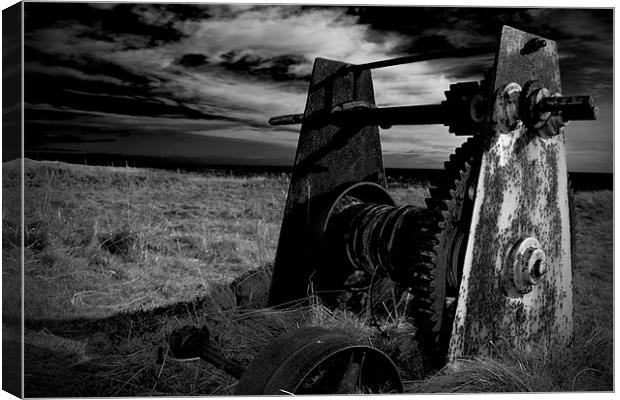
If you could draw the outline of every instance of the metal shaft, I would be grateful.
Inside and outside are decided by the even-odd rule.
[[[328,117],[333,123],[340,124],[377,125],[384,127],[388,127],[394,125],[420,125],[443,124],[447,123],[448,117],[446,107],[442,104],[434,104],[432,105],[418,105],[376,108],[364,108],[341,110],[333,111]],[[283,125],[298,124],[304,122],[304,114],[291,114],[271,118],[268,122],[272,125]]]
[[[551,112],[554,114],[560,114],[565,121],[576,120],[596,120],[598,113],[598,107],[594,105],[594,100],[592,96],[563,96],[559,97],[548,97],[543,99],[539,107],[542,112]]]
[[[200,328],[192,326],[184,326],[173,331],[168,339],[170,351],[174,357],[181,358],[193,358],[198,357],[210,363],[234,377],[239,379],[246,369],[238,363],[225,357],[220,351],[212,346],[209,339],[210,334],[206,326]]]
[[[337,111],[332,114],[334,120],[340,123],[367,125],[378,125],[382,127],[389,127],[393,125],[422,125],[443,124],[447,122],[446,106],[440,104],[434,105],[418,105],[363,109],[359,109],[344,111]]]
[[[419,54],[415,54],[401,57],[362,64],[352,65],[347,66],[345,70],[352,71],[356,71],[382,68],[404,64],[432,60],[446,58],[453,58],[468,57],[486,54],[494,54],[497,50],[497,46],[485,46],[479,47],[445,50],[436,51]]]
[[[288,115],[283,115],[270,118],[268,122],[271,126],[286,125],[299,124],[303,122],[304,114],[290,114]]]

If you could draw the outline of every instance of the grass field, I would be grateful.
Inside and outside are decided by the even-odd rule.
[[[381,321],[390,338],[385,340],[364,318],[342,310],[328,310],[315,300],[279,311],[264,308],[270,268],[275,252],[288,184],[287,175],[251,176],[242,177],[216,173],[186,173],[128,168],[83,166],[26,160],[25,249],[25,396],[232,395],[236,380],[204,362],[178,362],[167,357],[165,338],[172,329],[187,324],[208,325],[214,342],[230,358],[246,365],[259,350],[280,333],[305,325],[322,325],[349,332],[387,352],[397,363],[409,392],[529,391],[612,390],[613,351],[613,195],[611,191],[576,193],[577,227],[574,272],[575,342],[564,352],[549,354],[542,352],[526,353],[511,349],[499,349],[493,358],[463,360],[458,373],[447,369],[428,378],[420,369],[409,327],[393,316]],[[3,199],[3,302],[10,304],[19,300],[10,296],[10,289],[19,286],[19,220],[11,219],[10,200]],[[397,202],[422,205],[428,189],[422,185],[407,187],[396,184],[390,189]],[[20,183],[15,165],[3,165],[3,190],[8,193]],[[5,340],[19,337],[6,315],[2,325]],[[158,352],[164,363],[157,363]]]

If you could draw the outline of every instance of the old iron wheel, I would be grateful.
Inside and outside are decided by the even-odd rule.
[[[430,198],[426,199],[427,208],[435,217],[434,234],[437,242],[429,251],[432,256],[431,270],[426,274],[433,279],[420,279],[412,289],[413,296],[408,313],[417,329],[416,335],[426,362],[426,367],[431,370],[441,367],[445,363],[457,301],[472,215],[477,181],[483,148],[483,138],[477,135],[470,138],[450,156],[449,161],[445,162],[444,171],[436,187],[430,189]]]
[[[374,348],[357,344],[350,337],[317,327],[305,327],[283,335],[271,343],[257,355],[247,368],[239,382],[235,394],[240,395],[325,394],[352,393],[395,393],[404,391],[397,368],[385,354]]]

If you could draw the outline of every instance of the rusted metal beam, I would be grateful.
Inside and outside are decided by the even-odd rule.
[[[344,190],[360,182],[373,183],[383,188],[386,184],[378,128],[374,126],[338,126],[328,119],[319,118],[312,120],[309,116],[331,112],[334,106],[357,101],[374,107],[374,94],[370,71],[351,71],[344,74],[339,73],[346,64],[340,62],[318,58],[315,62],[302,125],[277,248],[268,301],[270,305],[278,305],[306,297],[311,291],[328,290],[334,273],[346,274],[332,255],[326,252],[321,233],[331,205]],[[314,85],[321,82],[330,84]]]

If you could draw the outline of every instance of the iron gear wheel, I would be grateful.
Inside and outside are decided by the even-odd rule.
[[[473,211],[473,207],[483,148],[483,139],[479,134],[470,138],[450,156],[436,187],[430,188],[430,198],[426,199],[427,209],[434,222],[432,229],[435,241],[429,252],[432,259],[429,272],[424,270],[426,279],[417,279],[417,284],[412,287],[413,299],[410,304],[409,313],[417,329],[416,334],[421,349],[430,368],[440,367],[444,363],[448,348],[454,316]]]
[[[483,95],[483,86],[478,82],[473,81],[451,84],[449,90],[444,92],[446,100],[441,103],[446,109],[446,117],[449,119],[443,124],[449,126],[449,132],[459,135],[471,135],[480,131],[480,125],[483,121],[486,107],[486,101]]]

